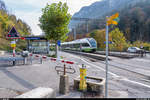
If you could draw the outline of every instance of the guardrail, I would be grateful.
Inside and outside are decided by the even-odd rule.
[[[25,64],[24,59],[23,57],[0,57],[0,64],[10,65],[14,65],[12,66],[20,64]],[[14,64],[14,62],[15,62],[15,63]]]

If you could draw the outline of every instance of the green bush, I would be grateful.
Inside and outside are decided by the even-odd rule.
[[[56,58],[56,55],[51,55],[49,54],[46,56]]]

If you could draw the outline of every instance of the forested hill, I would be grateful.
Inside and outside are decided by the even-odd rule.
[[[89,6],[84,6],[86,7],[81,8],[81,10],[73,15],[73,17],[82,18],[98,18],[104,15],[105,15],[105,14],[117,9],[121,9],[126,6],[130,5],[134,5],[138,2],[142,0],[100,0],[102,1],[98,1],[94,3]],[[70,23],[70,27],[78,24],[79,22],[80,21],[76,21],[72,20]]]
[[[100,20],[93,20],[89,22],[89,32],[91,32],[96,29],[104,29],[105,27],[105,17],[109,15],[110,16],[115,13],[118,12],[119,12],[120,16],[120,21],[118,25],[114,27],[119,27],[119,28],[124,34],[127,40],[133,42],[137,40],[141,40],[146,42],[150,42],[150,0],[141,0],[140,2],[136,2],[134,5],[130,5],[126,6],[125,7],[121,9],[117,9],[110,12],[100,17]],[[77,27],[77,33],[79,34],[83,34],[87,33],[86,28],[86,24],[80,25],[82,26]]]
[[[17,19],[15,15],[11,14],[9,14],[9,10],[8,12],[4,2],[1,0],[0,1],[0,50],[2,49],[7,50],[10,43],[9,42],[11,41],[6,40],[6,34],[8,34],[8,33],[13,26],[15,26],[16,29],[20,35],[27,35],[31,34],[31,30],[29,26],[23,21],[21,19]]]
[[[118,26],[124,33],[127,39],[127,40],[132,41],[140,40],[150,42],[150,0],[144,0],[144,2],[140,2],[136,4],[136,5],[132,7],[131,5],[130,7],[123,9],[125,10],[120,11],[120,21]]]

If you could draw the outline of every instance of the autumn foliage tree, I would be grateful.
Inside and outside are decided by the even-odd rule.
[[[122,51],[125,49],[127,44],[126,39],[124,35],[119,29],[120,28],[116,28],[109,33],[109,38],[111,42],[112,40],[112,44],[109,45],[111,46],[109,46],[111,50]]]
[[[31,30],[28,24],[27,24],[23,21],[21,19],[17,19],[15,15],[13,14],[9,14],[7,10],[6,11],[5,3],[1,0],[0,1],[0,50],[7,50],[7,51],[11,50],[10,45],[10,40],[8,40],[7,41],[6,36],[12,27],[14,26],[18,32],[21,36],[29,35],[31,34]],[[26,48],[26,41],[24,40],[18,40],[16,50],[20,51],[24,48]]]
[[[105,48],[105,43],[104,45],[105,39],[105,33],[106,33],[105,29],[101,29],[103,30],[95,30],[92,32],[91,32],[90,36],[94,38],[97,42],[98,49],[99,48],[102,50],[106,49]]]

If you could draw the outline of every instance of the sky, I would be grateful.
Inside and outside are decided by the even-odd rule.
[[[46,5],[48,2],[48,4],[57,3],[60,1],[64,3],[65,2],[67,2],[67,4],[69,8],[69,13],[72,15],[77,12],[84,6],[88,6],[97,1],[102,1],[100,0],[4,0],[5,3],[9,12],[12,14],[15,14],[17,17],[18,18],[22,19],[24,21],[30,26],[32,30],[32,34],[34,35],[38,35],[42,34],[42,31],[38,25],[39,23],[39,18],[42,14],[42,7],[43,9]]]

